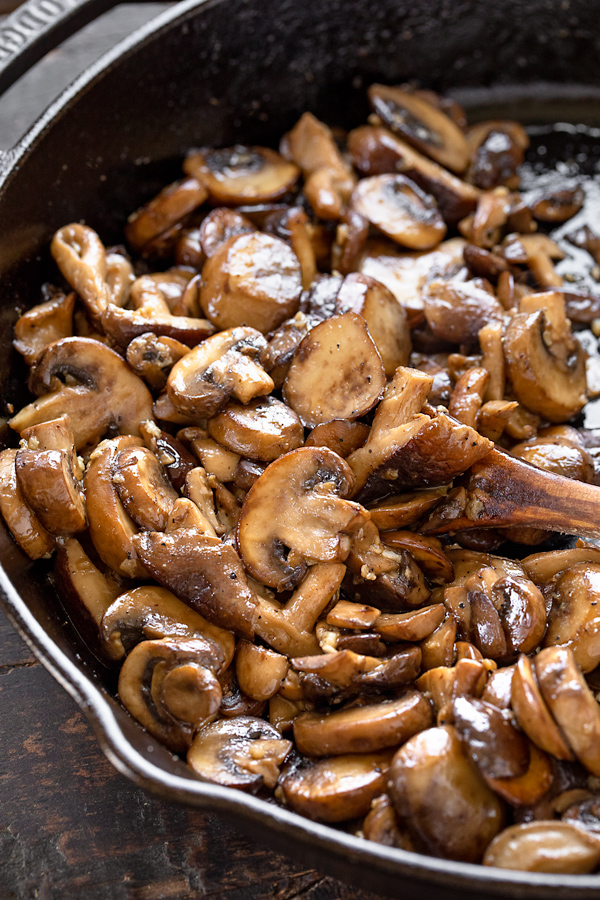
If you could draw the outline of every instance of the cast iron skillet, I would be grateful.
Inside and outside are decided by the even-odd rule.
[[[22,368],[10,345],[16,310],[39,302],[39,285],[53,275],[46,247],[55,228],[82,218],[108,242],[118,241],[126,216],[177,174],[179,159],[191,145],[230,145],[237,140],[272,145],[306,108],[330,123],[350,126],[365,119],[364,86],[375,80],[391,83],[412,79],[456,95],[479,108],[488,107],[531,120],[592,121],[600,96],[600,34],[595,0],[507,0],[483,3],[479,0],[186,0],[123,42],[69,87],[11,152],[0,158],[0,398],[17,408],[25,402]],[[598,898],[600,876],[549,876],[497,870],[439,860],[377,845],[312,822],[247,795],[202,782],[136,724],[112,697],[110,676],[89,653],[67,621],[41,563],[32,564],[0,526],[0,588],[7,613],[39,658],[86,712],[107,755],[121,773],[167,799],[217,811],[284,852],[290,852],[346,881],[408,900],[426,895],[429,900],[462,900],[466,894],[527,898]],[[115,0],[31,0],[0,27],[0,91],[5,89],[48,49]],[[0,440],[15,444],[3,418]]]

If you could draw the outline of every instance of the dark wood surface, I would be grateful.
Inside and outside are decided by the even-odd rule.
[[[74,702],[40,665],[0,611],[0,900],[191,900],[195,898],[251,900],[377,900],[376,896],[353,889],[283,856],[266,850],[211,814],[171,805],[145,793],[117,773],[101,752],[89,724]],[[89,63],[161,8],[158,3],[119,7],[55,51],[0,100],[0,147],[9,148],[60,90]]]

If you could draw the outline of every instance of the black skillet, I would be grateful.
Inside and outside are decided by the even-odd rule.
[[[0,157],[0,268],[2,291],[0,330],[0,396],[5,407],[24,403],[23,371],[10,345],[16,310],[39,302],[39,285],[52,275],[46,247],[56,227],[82,218],[109,243],[118,240],[127,214],[177,175],[179,159],[190,145],[227,145],[239,141],[272,145],[306,108],[331,124],[354,125],[365,119],[364,86],[375,80],[391,83],[413,79],[459,96],[480,113],[516,114],[526,121],[600,121],[600,28],[595,0],[340,0],[186,0],[128,38],[69,87],[12,151]],[[497,870],[429,858],[369,843],[243,794],[203,783],[131,720],[112,697],[110,679],[69,626],[40,563],[32,564],[0,527],[0,585],[5,610],[37,655],[86,712],[108,757],[128,778],[166,798],[219,812],[269,843],[349,882],[398,897],[458,900],[468,895],[531,898],[598,898],[600,876],[549,876]],[[112,4],[111,0],[31,0],[0,26],[0,90],[4,90],[44,52]],[[15,442],[5,426],[1,435],[6,443]]]

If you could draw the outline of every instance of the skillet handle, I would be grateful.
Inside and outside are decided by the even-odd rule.
[[[85,25],[117,4],[120,0],[28,0],[4,19],[0,25],[0,96],[4,93],[9,87],[48,52]]]

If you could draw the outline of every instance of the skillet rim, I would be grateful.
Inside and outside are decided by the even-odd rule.
[[[206,782],[189,772],[186,776],[174,774],[156,764],[134,747],[119,724],[115,712],[125,714],[119,703],[104,690],[98,687],[82,665],[74,664],[43,628],[13,584],[0,562],[0,602],[9,619],[43,665],[77,703],[92,726],[102,750],[118,771],[139,786],[168,800],[222,813],[246,829],[255,822],[267,827],[283,852],[291,850],[293,840],[302,840],[307,854],[316,853],[319,868],[330,868],[342,879],[352,875],[341,866],[376,862],[387,891],[392,890],[392,879],[404,874],[413,881],[404,888],[425,888],[432,886],[453,891],[486,892],[495,896],[511,896],[527,898],[598,898],[600,875],[555,875],[507,870],[437,858],[374,843],[309,819],[248,794]],[[70,105],[110,71],[167,30],[177,27],[203,10],[220,4],[227,0],[182,0],[125,37],[88,67],[63,90],[12,148],[0,155],[0,216],[3,192],[17,174],[21,163],[36,151],[37,145],[47,131],[70,111]],[[146,732],[135,722],[141,736]],[[331,866],[331,853],[335,856],[335,866]]]

